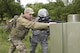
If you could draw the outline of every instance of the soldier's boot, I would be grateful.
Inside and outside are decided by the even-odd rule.
[[[31,43],[30,49],[30,53],[35,53],[36,47],[37,47],[37,43]]]
[[[12,44],[11,48],[10,48],[8,53],[14,53],[16,49],[17,48],[13,45]]]

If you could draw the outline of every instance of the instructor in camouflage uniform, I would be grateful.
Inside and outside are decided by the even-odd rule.
[[[31,45],[30,49],[30,53],[35,53],[35,49],[36,49],[38,43],[40,43],[42,48],[42,53],[48,53],[48,40],[49,32],[49,28],[47,29],[34,30],[32,31],[32,35],[30,39]],[[36,22],[40,22],[47,23],[51,21],[51,19],[49,17],[48,11],[47,10],[43,8],[44,9],[40,9],[38,12],[38,16],[35,20]]]
[[[22,13],[16,21],[16,26],[14,28],[13,26],[10,34],[9,37],[8,41],[9,40],[10,41],[12,45],[9,51],[9,53],[14,53],[15,49],[17,49],[19,53],[27,53],[27,51],[25,45],[24,45],[22,40],[23,40],[26,34],[27,32],[28,34],[28,30],[31,29],[41,29],[46,28],[44,29],[49,28],[47,27],[51,24],[55,24],[53,23],[42,23],[30,21],[32,20],[32,15],[34,12],[32,8],[25,8],[24,13],[23,15]]]

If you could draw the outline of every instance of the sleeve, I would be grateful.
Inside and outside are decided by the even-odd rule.
[[[30,21],[23,18],[24,19],[21,19],[19,20],[21,25],[25,26],[26,28],[37,29],[44,29],[48,28],[48,23],[42,23]]]

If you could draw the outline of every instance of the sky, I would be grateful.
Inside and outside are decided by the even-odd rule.
[[[25,5],[29,3],[34,4],[35,2],[39,2],[37,3],[41,2],[45,4],[46,3],[48,3],[48,0],[21,0],[21,5],[25,6]],[[55,0],[51,0],[54,2],[55,2]]]

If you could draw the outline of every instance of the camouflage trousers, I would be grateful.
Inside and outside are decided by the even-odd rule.
[[[37,38],[39,37],[32,37],[30,41],[31,42],[30,49],[30,53],[35,53],[36,48],[39,42],[40,44],[42,49],[42,53],[48,53],[48,42],[46,38],[44,39],[46,40],[41,40],[40,42]]]
[[[19,53],[27,53],[26,47],[24,45],[22,41],[23,40],[17,39],[14,39],[10,40],[10,41],[12,45],[10,48],[8,53],[14,53],[17,48],[18,52]]]

